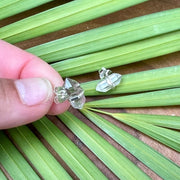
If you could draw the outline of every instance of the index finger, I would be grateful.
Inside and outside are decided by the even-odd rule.
[[[61,86],[63,85],[63,81],[61,77],[52,67],[42,60],[34,55],[31,54],[23,50],[4,41],[0,40],[0,77],[2,78],[15,79],[20,79],[38,77],[42,77],[47,79],[51,82],[54,87],[57,86]],[[69,103],[67,102],[63,102],[65,103],[57,104],[53,103],[50,110],[49,109],[49,114],[59,114],[63,112],[69,107]]]

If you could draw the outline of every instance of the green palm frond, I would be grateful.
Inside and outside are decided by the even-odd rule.
[[[121,83],[115,88],[111,91],[105,93],[101,93],[96,91],[96,85],[98,84],[99,80],[91,81],[80,84],[85,91],[85,95],[87,96],[104,95],[119,94],[137,92],[147,91],[154,90],[169,88],[173,88],[180,87],[180,82],[179,84],[180,78],[180,66],[171,66],[173,67],[168,67],[164,68],[156,69],[134,73],[123,75],[122,78]]]
[[[141,171],[128,159],[107,142],[100,136],[94,131],[81,121],[72,114],[68,112],[67,112],[58,116],[62,121],[75,135],[79,137],[82,142],[88,146],[90,150],[98,156],[105,164],[107,166],[120,178],[123,179],[139,179],[137,178],[144,179],[150,179]]]
[[[151,179],[180,180],[180,169],[178,160],[172,157],[178,157],[180,149],[180,118],[179,114],[180,96],[180,69],[179,62],[180,40],[180,9],[176,0],[169,4],[164,1],[152,2],[152,0],[98,0],[94,1],[86,0],[76,0],[68,2],[59,2],[53,8],[49,8],[48,4],[51,0],[28,1],[18,0],[5,0],[0,2],[0,20],[8,17],[13,20],[13,15],[34,8],[46,3],[47,10],[28,17],[24,14],[23,19],[10,23],[4,24],[0,29],[0,38],[23,48],[27,51],[38,56],[48,63],[64,77],[78,76],[74,78],[79,80],[84,90],[88,101],[80,112],[71,109],[61,115],[44,117],[28,126],[23,126],[0,132],[0,179],[28,179],[32,180],[45,179],[120,179],[128,180],[140,179]],[[99,70],[103,67],[110,68],[116,67],[115,72],[122,73],[122,81],[118,86],[106,93],[100,93],[95,90],[97,83],[101,80],[96,80],[97,73],[85,74]],[[92,29],[81,33],[76,28],[82,28],[79,24],[137,4],[143,3],[114,15],[119,22],[112,21],[112,25],[106,22],[94,24]],[[148,9],[157,4],[164,6],[163,11],[153,13]],[[76,29],[68,35],[64,35],[66,28],[70,27]],[[148,137],[155,145],[144,142],[140,137]],[[141,9],[142,12],[131,17],[127,15],[134,9],[137,13]],[[31,48],[33,40],[25,41],[36,37],[40,38],[39,43],[34,42]],[[170,115],[159,115],[153,112],[157,109],[162,113]],[[111,20],[111,15],[104,17],[102,21]],[[56,37],[51,37],[49,42],[42,40],[52,35]],[[62,35],[48,34],[52,32]],[[154,107],[151,113],[149,107]],[[171,154],[165,154],[167,149]],[[98,108],[106,108],[106,111]],[[166,109],[171,109],[166,113]],[[98,27],[105,24],[109,25]],[[145,113],[148,109],[149,114]]]
[[[36,173],[34,172],[32,168],[20,153],[13,145],[10,141],[2,131],[0,131],[0,135],[1,139],[0,144],[0,154],[1,154],[0,158],[0,162],[2,165],[13,179],[18,179],[16,178],[23,179],[29,179],[27,178],[34,179],[40,179]]]
[[[0,170],[0,179],[3,180],[7,180],[7,179],[3,172]]]
[[[29,0],[24,1],[18,0],[13,0],[15,1],[9,0],[4,0],[0,2],[0,20],[8,17],[19,13],[30,9],[41,5],[42,4],[44,4],[51,1],[53,0],[37,0],[39,1]]]
[[[40,13],[19,21],[6,26],[0,29],[0,38],[4,40],[9,42],[14,43],[35,37],[55,31],[69,27],[73,25],[77,24],[102,16],[133,5],[146,1],[147,0],[125,0],[127,1],[119,0],[100,0],[96,1],[86,0],[76,0],[71,2],[70,2]]]
[[[87,110],[82,110],[83,115],[84,114],[94,123],[116,141],[131,153],[137,158],[140,160],[158,174],[164,179],[170,179],[177,178],[177,180],[180,174],[180,172],[178,168],[175,164],[164,157],[156,151],[155,151],[151,148],[131,135],[114,125],[103,118],[94,113]],[[113,116],[115,114],[101,111],[101,113],[106,113]],[[169,173],[168,169],[171,168],[174,170]]]
[[[104,66],[107,68],[115,67],[147,59],[156,57],[174,52],[179,51],[180,49],[180,31],[175,31],[177,32],[174,32],[163,35],[132,43],[122,46],[103,51],[73,58],[64,61],[56,62],[58,63],[53,63],[52,66],[55,70],[59,71],[62,77],[65,77],[78,75],[90,72],[96,71],[100,69]]]
[[[158,127],[163,127],[171,129],[175,129],[180,130],[180,117],[178,116],[170,115],[172,116],[164,115],[158,115],[146,114],[142,114],[126,113],[117,113],[119,114],[115,114],[120,117],[118,118],[129,120],[137,123],[140,122],[147,123],[153,125],[160,126]]]
[[[134,121],[134,120],[133,116],[131,120],[131,118],[125,118],[128,117],[128,114],[124,116],[122,114],[114,113],[109,113],[102,111],[98,111],[97,109],[97,112],[101,112],[109,115],[118,120],[142,132],[168,146],[174,149],[179,152],[180,152],[180,143],[179,141],[180,137],[180,133],[176,131],[157,126],[147,122],[147,120],[146,118],[146,122],[142,121]],[[176,118],[176,122],[180,123],[180,117],[175,117]],[[167,119],[171,119],[171,118],[171,117],[166,116]],[[139,116],[137,114],[136,117],[138,117]],[[144,117],[146,116],[144,115],[143,115]],[[174,119],[174,117],[172,118],[172,119]],[[138,118],[136,119],[140,120]],[[95,109],[94,111],[96,111]]]
[[[106,179],[104,175],[97,168],[78,148],[58,129],[55,125],[46,118],[44,117],[43,119],[37,122],[33,123],[33,124],[41,134],[60,156],[74,172],[79,178],[92,179],[98,179],[98,178],[102,179]]]
[[[175,89],[170,89],[158,91],[149,92],[131,95],[122,96],[111,98],[102,99],[102,100],[93,101],[86,103],[85,107],[112,108],[118,108],[137,107],[148,107],[161,106],[165,106],[180,105],[180,88],[173,88]]]
[[[49,178],[57,179],[61,176],[63,176],[65,180],[66,179],[71,179],[69,175],[67,173],[59,164],[56,160],[42,144],[32,132],[26,126],[22,126],[17,128],[11,129],[8,131],[15,143],[20,147],[24,154],[28,157],[28,161],[30,161],[39,173],[46,179],[51,179]],[[33,143],[33,144],[31,143],[32,141]]]
[[[32,53],[38,56],[47,62],[51,62],[70,58],[87,54],[95,52],[106,49],[112,48],[116,46],[124,45],[124,44],[151,37],[178,30],[180,25],[180,18],[179,16],[180,12],[180,8],[177,9],[169,10],[140,17],[120,22],[94,29],[80,33],[76,34],[43,44],[27,49],[27,51]]]

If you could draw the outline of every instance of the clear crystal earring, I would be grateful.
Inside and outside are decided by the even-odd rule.
[[[102,67],[100,71],[99,69],[99,76],[101,80],[97,85],[96,87],[96,91],[102,92],[106,92],[110,90],[116,86],[121,82],[121,74],[116,73],[112,73],[112,71],[103,67]]]
[[[82,109],[84,104],[86,100],[85,96],[84,95],[84,91],[80,86],[80,84],[76,81],[72,79],[68,78],[66,78],[63,86],[61,87],[55,87],[54,91],[55,95],[54,101],[56,104],[64,102],[65,100],[69,100],[69,101],[73,108],[78,109]]]

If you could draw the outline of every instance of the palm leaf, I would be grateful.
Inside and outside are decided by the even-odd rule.
[[[122,65],[131,63],[159,56],[178,51],[180,50],[180,31],[178,31],[155,37],[151,38],[137,42],[111,49],[78,57],[69,59],[64,61],[56,62],[58,63],[53,63],[52,66],[55,70],[59,71],[62,77],[74,76],[77,75],[95,71],[99,70],[102,67],[110,68],[111,67],[116,67]]]
[[[10,141],[5,135],[2,131],[0,131],[0,135],[1,139],[0,144],[0,161],[2,165],[13,179],[32,179],[36,180],[40,179],[38,176],[24,158]]]
[[[70,36],[53,41],[43,44],[27,49],[27,51],[32,53],[38,56],[47,62],[52,62],[65,59],[83,55],[114,47],[146,38],[177,30],[179,29],[180,23],[180,19],[179,15],[180,11],[180,8],[177,9],[169,10],[140,17],[113,24],[95,29],[87,31]]]
[[[9,19],[12,23],[17,17],[11,17],[3,22],[4,26],[0,28],[0,38],[12,43],[21,42],[16,45],[43,58],[48,62],[62,61],[50,64],[65,77],[83,74],[76,78],[82,82],[90,81],[81,85],[85,90],[86,95],[95,96],[103,94],[93,91],[98,81],[92,81],[93,75],[83,75],[86,73],[98,70],[103,66],[109,68],[136,62],[156,57],[155,59],[121,67],[123,76],[121,85],[104,95],[149,91],[164,89],[164,90],[123,96],[95,101],[99,97],[90,97],[91,101],[87,103],[82,111],[94,124],[87,124],[91,121],[84,120],[84,116],[74,110],[70,110],[73,114],[67,112],[59,116],[61,122],[55,117],[54,124],[45,117],[31,125],[30,129],[25,126],[5,131],[0,131],[0,179],[38,179],[54,179],[58,176],[63,179],[69,178],[78,179],[149,179],[148,175],[153,179],[179,179],[180,168],[175,163],[179,164],[177,152],[164,146],[161,151],[161,144],[152,140],[156,145],[152,148],[141,141],[129,134],[130,126],[138,130],[136,134],[146,138],[139,131],[179,151],[179,117],[154,115],[102,112],[119,120],[115,120],[119,127],[126,128],[127,132],[87,109],[103,112],[89,107],[115,108],[120,107],[145,107],[156,106],[179,105],[179,57],[179,53],[162,56],[180,50],[179,8],[172,10],[179,5],[175,0],[168,3],[161,1],[154,2],[150,0],[143,4],[102,18],[85,24],[87,30],[90,23],[91,28],[106,24],[115,23],[110,25],[76,34],[75,33],[83,30],[83,24],[66,30],[59,31],[49,35],[38,37],[45,34],[66,28],[119,10],[143,2],[147,0],[99,0],[95,1],[85,0],[76,0],[50,9],[46,4],[47,10],[29,17],[25,13],[19,15],[22,20],[9,24]],[[41,0],[37,2],[17,0],[5,0],[0,2],[0,15],[1,19],[37,6],[49,0]],[[112,138],[138,159],[132,162],[122,153],[111,144],[115,143]],[[68,135],[69,131],[77,140],[84,142],[80,145],[73,143],[74,139]],[[174,113],[177,107],[171,107],[166,113],[179,114],[178,110]],[[172,9],[153,14],[136,17],[165,9]],[[155,108],[162,113],[168,109]],[[126,112],[126,108],[112,111]],[[135,72],[154,68],[154,70],[133,73]],[[112,139],[103,135],[102,131],[108,134]],[[47,40],[59,39],[44,44]],[[83,150],[84,146],[88,150],[89,154]],[[171,67],[158,69],[158,67],[173,66]],[[133,109],[138,113],[143,110]],[[86,124],[96,129],[97,133]],[[38,38],[23,42],[34,37]],[[66,130],[61,127],[64,123]],[[36,46],[28,49],[32,44]],[[153,4],[154,9],[150,8]],[[113,23],[117,21],[123,22]]]
[[[117,94],[128,93],[146,91],[162,89],[167,88],[171,88],[180,87],[180,82],[179,84],[180,78],[180,66],[171,66],[173,67],[169,67],[151,70],[128,74],[122,76],[122,79],[120,84],[115,88],[111,91],[105,93],[101,93],[96,91],[96,87],[99,81],[100,80],[91,81],[84,83],[81,84],[81,86],[85,91],[85,95],[88,96],[102,95]]]
[[[30,9],[38,6],[42,4],[44,4],[50,1],[53,1],[51,0],[37,0],[39,1],[28,0],[24,1],[18,0],[11,1],[13,0],[4,0],[0,2],[0,20],[8,17],[19,13]]]
[[[172,178],[178,179],[180,176],[179,172],[180,173],[179,169],[174,163],[170,161],[154,150],[139,140],[134,137],[123,130],[114,125],[103,118],[94,113],[85,109],[81,111],[88,119],[89,119],[116,141],[131,153],[137,158],[143,162],[143,163],[149,167],[160,176],[164,179],[174,179]],[[174,170],[169,173],[169,168],[171,168]],[[113,115],[115,114],[109,113],[106,114]],[[103,112],[101,113],[105,113],[107,112]]]
[[[118,116],[120,115],[114,114],[116,115],[111,115],[115,118],[122,121],[123,122],[136,129],[151,137],[164,144],[174,149],[179,152],[180,152],[180,144],[179,140],[180,138],[180,134],[179,132],[167,129],[155,126],[155,125],[148,124],[143,122],[139,122],[137,123],[133,121],[127,121],[126,119],[122,119]]]
[[[4,174],[1,170],[0,168],[0,179],[3,180],[7,180],[6,176]]]
[[[23,153],[27,156],[29,160],[37,170],[40,174],[43,179],[48,179],[52,178],[55,179],[59,179],[60,176],[63,176],[63,179],[71,179],[71,178],[67,173],[60,165],[56,160],[42,144],[32,132],[25,126],[22,126],[20,127],[8,130],[9,133],[14,141],[20,148]]]
[[[122,179],[138,179],[136,178],[145,179],[149,179],[148,176],[147,176],[130,161],[118,151],[111,145],[95,132],[81,121],[72,114],[69,111],[58,116],[62,121],[73,133],[80,138],[82,142],[86,144],[92,152],[96,154],[96,156],[102,160],[116,175],[117,176]],[[130,170],[133,169],[133,171]]]
[[[147,0],[125,0],[127,1],[119,0],[100,0],[96,1],[86,0],[76,0],[59,6],[43,12],[32,16],[14,23],[1,28],[0,31],[0,39],[2,39],[9,42],[14,43],[35,37],[55,31],[69,27],[73,25],[77,24],[111,13],[124,8],[130,6],[146,1]]]
[[[106,114],[107,114],[120,121],[136,129],[153,138],[170,147],[174,149],[179,152],[180,152],[180,143],[179,141],[180,137],[180,133],[176,131],[175,131],[160,127],[158,127],[149,123],[141,121],[134,121],[134,120],[133,116],[131,120],[131,118],[125,118],[129,116],[127,115],[124,116],[120,113],[108,113],[103,111],[92,109],[90,110],[92,110]],[[180,117],[177,117],[175,118],[180,120]],[[86,114],[88,114],[87,112]],[[168,116],[167,117],[168,119]],[[169,118],[170,120],[170,117]]]
[[[80,179],[86,178],[84,179],[106,179],[106,178],[88,158],[71,142],[57,127],[46,118],[44,117],[42,120],[34,123],[33,124],[42,135],[47,141],[55,150],[60,156],[74,172]]]
[[[132,95],[120,96],[121,97],[108,98],[101,100],[87,102],[85,106],[88,107],[108,108],[116,108],[135,107],[144,107],[163,106],[167,106],[180,105],[180,88],[173,88],[175,89],[170,89],[158,91],[149,92]]]
[[[129,120],[137,123],[141,122],[146,123],[153,125],[155,125],[161,127],[170,128],[180,130],[180,116],[176,116],[170,115],[172,116],[164,115],[153,115],[145,114],[125,113],[118,113],[120,114],[115,114],[119,116],[119,118],[126,119],[127,121]]]

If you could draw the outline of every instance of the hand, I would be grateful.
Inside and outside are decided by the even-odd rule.
[[[55,86],[61,86],[63,83],[63,81],[59,74],[49,65],[45,62],[39,58],[23,50],[5,42],[0,39],[0,129],[4,129],[13,127],[18,126],[32,122],[39,119],[46,114],[54,115],[59,114],[67,110],[69,105],[68,101],[58,104],[53,103],[54,95],[53,90]]]

